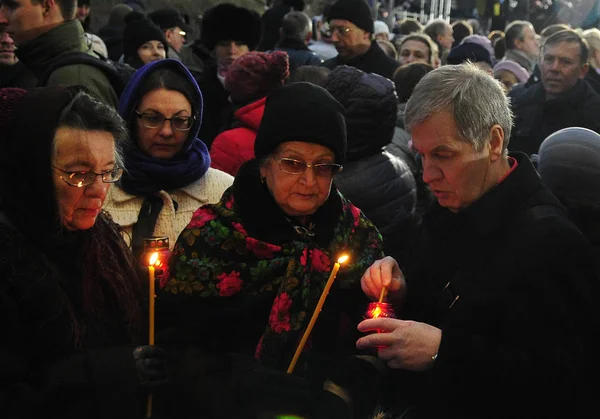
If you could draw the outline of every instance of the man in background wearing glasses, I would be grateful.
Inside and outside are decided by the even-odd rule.
[[[168,43],[170,48],[168,49],[167,58],[172,58],[181,61],[179,53],[186,41],[186,36],[189,31],[188,26],[179,12],[175,9],[171,7],[164,7],[166,8],[159,9],[149,14],[149,18],[158,26],[159,26],[164,33],[165,38]]]
[[[328,30],[332,40],[338,52],[338,56],[324,62],[323,65],[331,69],[339,65],[346,65],[355,67],[368,73],[375,73],[391,79],[395,70],[399,67],[399,63],[387,55],[383,51],[373,39],[374,23],[369,5],[363,0],[339,0],[332,5],[327,14]]]

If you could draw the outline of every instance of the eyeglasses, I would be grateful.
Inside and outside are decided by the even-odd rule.
[[[289,158],[282,158],[278,159],[273,157],[275,161],[277,161],[280,170],[286,173],[293,174],[301,174],[305,172],[307,168],[312,168],[316,176],[331,178],[342,170],[343,166],[338,164],[328,163],[309,164],[301,161]]]
[[[335,33],[339,34],[337,35],[341,37],[342,37],[349,33],[349,32],[353,30],[353,28],[341,26],[329,26],[329,28],[325,29],[325,32],[328,37],[330,37]]]
[[[196,118],[192,116],[174,116],[170,118],[165,118],[162,114],[153,112],[147,112],[141,113],[136,110],[134,111],[141,120],[143,125],[147,128],[151,128],[152,129],[162,127],[166,121],[171,121],[172,128],[178,131],[186,131],[190,130],[194,120]]]
[[[74,172],[66,171],[53,165],[53,168],[63,173],[66,176],[60,175],[61,179],[70,186],[79,188],[91,185],[95,180],[97,176],[101,176],[102,182],[107,183],[116,183],[122,176],[123,172],[123,168],[116,166],[112,169],[101,173],[87,172]]]
[[[181,36],[184,37],[186,36],[186,32],[182,30],[181,30],[177,33]]]

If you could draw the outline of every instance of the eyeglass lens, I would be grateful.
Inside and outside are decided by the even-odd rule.
[[[304,162],[293,159],[283,158],[278,161],[280,166],[281,170],[287,173],[294,174],[300,174],[305,172],[308,167],[311,167],[317,176],[326,177],[331,177],[340,171],[341,166],[337,164],[318,164],[310,165]]]
[[[181,131],[190,130],[193,118],[189,116],[174,116],[170,118],[165,118],[162,114],[156,113],[141,113],[143,114],[138,114],[144,125],[148,128],[157,128],[162,127],[166,120],[172,121],[171,122],[173,129]]]

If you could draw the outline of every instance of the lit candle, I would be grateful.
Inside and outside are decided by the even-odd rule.
[[[321,311],[330,289],[342,263],[344,263],[348,260],[348,255],[342,255],[335,264],[328,279],[324,289],[316,306],[309,323],[305,331],[288,368],[287,373],[292,373],[303,349]]]
[[[154,346],[155,336],[155,269],[155,265],[157,262],[158,257],[158,253],[154,252],[151,256],[149,260],[149,264],[148,268],[149,274],[149,344]],[[148,393],[147,410],[146,418],[151,418],[152,414],[152,393]]]

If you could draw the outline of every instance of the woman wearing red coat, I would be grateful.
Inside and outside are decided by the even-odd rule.
[[[219,134],[214,140],[210,150],[211,160],[211,167],[215,168],[235,176],[242,164],[248,160],[254,158],[254,143],[257,131],[262,119],[267,94],[276,88],[281,87],[289,76],[289,59],[287,53],[280,51],[276,51],[271,53],[251,52],[237,59],[230,67],[227,73],[225,81],[227,88],[230,92],[230,100],[237,109],[234,114],[235,119],[232,128]]]

